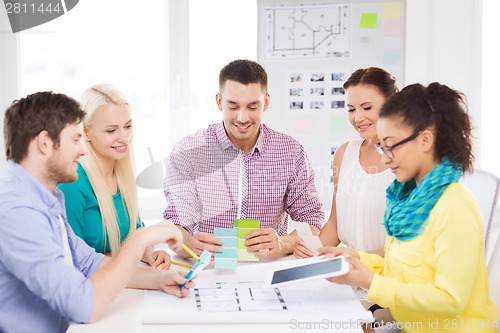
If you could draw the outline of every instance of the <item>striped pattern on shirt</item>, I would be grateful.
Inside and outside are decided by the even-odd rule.
[[[235,218],[249,218],[261,220],[261,228],[275,228],[279,235],[286,235],[289,215],[295,221],[305,222],[320,228],[324,219],[324,215],[314,182],[314,172],[311,168],[304,149],[300,143],[288,135],[275,131],[265,125],[261,125],[259,137],[253,150],[245,156],[241,150],[234,146],[228,138],[222,123],[218,123],[185,138],[176,144],[170,156],[165,179],[164,190],[167,202],[163,217],[193,233],[198,231],[212,233],[215,227],[231,228]],[[240,183],[239,177],[244,177]]]

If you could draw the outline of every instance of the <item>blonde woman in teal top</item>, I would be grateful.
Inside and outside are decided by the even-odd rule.
[[[59,185],[59,189],[64,192],[67,211],[67,218],[74,232],[90,246],[100,253],[107,253],[111,252],[109,241],[104,234],[102,226],[102,218],[97,198],[87,175],[80,163],[78,163],[78,179],[73,183],[65,183]],[[130,219],[120,191],[111,196],[115,208],[119,232],[119,240],[121,244],[128,234],[130,229]],[[145,225],[138,218],[136,227],[141,227]]]
[[[99,84],[88,88],[81,97],[80,103],[87,116],[83,121],[84,133],[83,142],[86,149],[86,155],[80,159],[78,166],[78,179],[75,183],[62,184],[58,187],[65,193],[68,221],[75,233],[83,239],[98,252],[115,255],[123,241],[139,227],[144,226],[138,215],[137,200],[137,193],[133,163],[133,155],[132,140],[133,134],[131,113],[127,97],[111,85]],[[142,260],[155,267],[163,263],[170,264],[170,258],[165,251],[155,251],[150,247],[144,254]]]

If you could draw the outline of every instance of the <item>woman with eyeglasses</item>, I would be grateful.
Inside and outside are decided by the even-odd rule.
[[[385,245],[385,257],[364,252],[356,252],[350,248],[323,247],[320,252],[329,256],[346,255],[351,268],[347,275],[329,279],[330,281],[369,289],[368,299],[388,308],[405,332],[498,332],[497,311],[489,297],[487,272],[484,248],[483,223],[479,207],[472,194],[459,180],[463,174],[474,166],[471,142],[471,126],[463,94],[437,82],[425,87],[419,84],[410,85],[387,100],[380,113],[377,128],[382,161],[395,174],[396,179],[387,190],[387,206],[384,216],[384,225],[389,236]]]
[[[385,207],[385,190],[395,177],[381,161],[375,146],[378,141],[376,125],[381,107],[387,99],[398,91],[395,78],[382,68],[370,67],[356,70],[343,85],[346,92],[349,121],[355,130],[359,133],[360,139],[347,142],[341,145],[336,151],[333,158],[333,172],[334,190],[330,217],[321,230],[319,236],[324,246],[337,246],[341,243],[357,249],[383,254],[384,241],[387,235],[383,226],[383,214]],[[298,257],[305,257],[312,256],[312,252],[300,240],[293,253]]]

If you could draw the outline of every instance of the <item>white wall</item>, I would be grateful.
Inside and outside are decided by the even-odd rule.
[[[481,92],[481,1],[473,0],[407,0],[407,10],[405,78],[406,83],[420,82],[424,84],[434,81],[441,81],[465,93],[468,98],[470,110],[476,127],[480,125]],[[10,102],[18,96],[17,62],[19,53],[17,49],[16,35],[9,33],[10,29],[4,7],[0,6],[0,44],[0,115],[3,122],[3,112]],[[0,135],[0,173],[5,167],[3,135]],[[324,198],[325,209],[329,209],[331,193],[325,193]],[[187,55],[180,54],[179,49],[175,48],[177,57],[171,59],[188,59]],[[222,43],[217,45],[218,48],[231,48],[231,43]],[[179,87],[179,82],[173,82],[175,87]],[[169,74],[175,78],[177,74],[173,72]],[[480,158],[478,149],[475,156]],[[180,16],[187,14],[181,10]],[[186,62],[180,66],[186,68]],[[331,191],[327,186],[324,191]],[[188,52],[189,48],[183,48]],[[275,100],[273,104],[278,105]]]
[[[466,94],[474,127],[478,129],[481,122],[481,7],[482,2],[475,0],[406,0],[406,27],[404,73],[403,77],[397,77],[399,87],[418,82],[426,85],[437,80]],[[328,155],[331,147],[336,147],[348,140],[360,137],[348,124],[347,130],[340,132],[332,131],[328,125],[331,120],[339,116],[326,110],[318,112],[316,117],[305,130],[296,125],[313,117],[311,112],[306,115],[296,111],[287,112],[286,108],[289,97],[286,90],[286,80],[290,70],[332,67],[352,66],[347,59],[313,59],[309,61],[301,59],[279,60],[265,58],[262,42],[259,57],[269,73],[269,86],[271,97],[271,104],[264,121],[276,129],[292,135],[304,145],[315,171],[317,189],[325,210],[330,209],[333,186],[331,180],[331,157]],[[315,4],[318,0],[290,0],[289,4]],[[283,0],[259,0],[260,5],[283,3]],[[480,160],[479,142],[475,142],[474,146],[476,161]],[[343,3],[342,0],[326,0],[325,3]],[[374,59],[371,65],[382,66]],[[480,133],[476,130],[473,137],[479,137]],[[357,0],[356,5],[363,4],[363,0]],[[258,35],[265,36],[262,31]],[[349,67],[350,71],[357,69]],[[339,113],[342,118],[345,113]]]
[[[9,106],[14,99],[18,97],[19,84],[18,75],[18,60],[17,35],[12,34],[5,9],[5,7],[0,5],[0,174],[2,174],[6,167],[4,140],[3,129],[3,122],[5,109]]]
[[[497,152],[498,140],[498,136],[497,125],[500,119],[500,115],[497,110],[498,79],[500,76],[500,66],[497,65],[500,58],[500,48],[498,48],[498,32],[500,24],[497,13],[500,12],[500,2],[497,0],[482,0],[482,32],[481,36],[483,42],[481,64],[483,68],[482,73],[481,101],[482,105],[481,128],[481,148],[482,152],[481,159],[481,167],[496,174],[500,178],[500,156]]]
[[[467,97],[468,103],[474,126],[478,129],[481,123],[481,50],[481,9],[482,1],[474,0],[407,0],[407,17],[406,68],[405,72],[406,84],[418,82],[425,84],[435,81],[439,81],[463,92]],[[475,143],[476,162],[480,160],[479,148],[480,140]],[[479,138],[479,134],[476,129],[475,136]],[[480,167],[477,162],[476,167]]]

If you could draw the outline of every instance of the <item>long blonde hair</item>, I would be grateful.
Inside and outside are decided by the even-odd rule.
[[[81,164],[89,179],[97,199],[102,219],[102,225],[104,233],[105,246],[107,234],[112,255],[116,254],[120,246],[119,230],[116,212],[113,200],[104,177],[104,173],[101,164],[94,151],[91,143],[83,139],[87,154],[80,159]],[[135,173],[133,161],[133,145],[130,141],[128,155],[124,158],[115,162],[113,171],[116,176],[121,195],[124,201],[130,221],[130,228],[129,235],[135,231],[138,219],[137,196],[137,190],[135,182]],[[100,107],[107,104],[124,105],[129,107],[129,103],[125,95],[114,87],[108,84],[96,84],[85,90],[80,99],[80,103],[82,108],[86,113],[83,124],[85,128],[92,126],[95,111]]]

